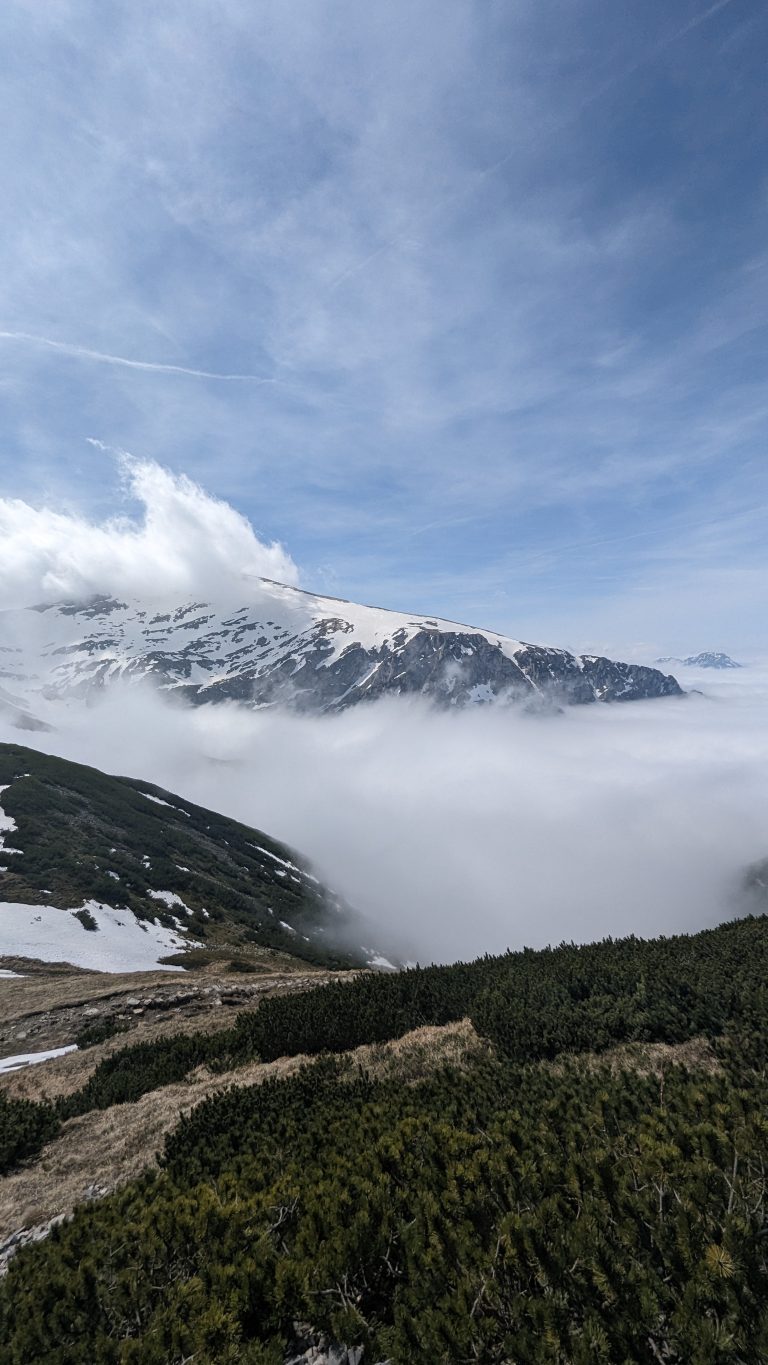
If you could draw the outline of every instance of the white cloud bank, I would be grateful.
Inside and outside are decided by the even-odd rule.
[[[708,694],[658,702],[572,708],[561,715],[537,718],[491,708],[456,714],[435,712],[417,703],[393,700],[320,719],[226,706],[184,710],[139,687],[115,690],[89,709],[61,704],[55,733],[32,737],[38,747],[119,773],[145,778],[281,837],[311,857],[324,878],[421,960],[447,960],[515,947],[608,935],[670,933],[714,924],[744,909],[737,893],[745,866],[768,852],[768,674],[748,670],[723,678],[701,675]],[[19,743],[19,732],[2,726],[0,738]]]
[[[114,517],[98,524],[77,513],[33,506],[19,499],[0,498],[0,608],[104,593],[153,597],[161,583],[165,595],[201,595],[207,597],[235,592],[241,595],[249,577],[263,576],[294,584],[299,576],[294,562],[280,544],[263,544],[246,518],[229,505],[208,494],[188,477],[172,473],[155,462],[120,455],[120,463],[131,496],[142,505],[139,517]]]

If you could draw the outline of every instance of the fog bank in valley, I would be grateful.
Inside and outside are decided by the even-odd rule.
[[[708,695],[627,705],[577,707],[546,717],[493,708],[441,713],[416,702],[391,700],[320,719],[228,706],[185,709],[142,687],[124,686],[90,707],[69,703],[48,709],[54,732],[29,736],[5,726],[2,739],[33,745],[114,772],[147,779],[282,838],[310,857],[325,878],[418,960],[448,960],[506,948],[635,933],[647,935],[708,926],[744,908],[737,893],[743,868],[768,852],[768,672],[746,670],[726,678],[701,679]]]

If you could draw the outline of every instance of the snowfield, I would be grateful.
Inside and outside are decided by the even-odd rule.
[[[174,931],[157,924],[139,921],[129,910],[120,910],[97,901],[86,901],[79,909],[87,910],[96,922],[97,930],[86,929],[71,909],[61,909],[53,906],[0,902],[0,956],[27,957],[47,962],[66,962],[85,969],[113,973],[153,970],[181,970],[158,961],[162,956],[200,945]]]

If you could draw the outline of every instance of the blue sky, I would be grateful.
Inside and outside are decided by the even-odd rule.
[[[391,0],[377,7],[354,0],[129,0],[6,0],[0,11],[1,117],[0,494],[100,518],[131,510],[114,463],[89,437],[189,476],[248,516],[260,534],[287,546],[307,587],[403,609],[420,609],[567,645],[636,655],[711,647],[764,655],[765,596],[768,591],[766,321],[768,270],[765,63],[768,11],[749,0],[619,0]]]

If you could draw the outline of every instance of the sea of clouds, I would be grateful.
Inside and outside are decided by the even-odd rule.
[[[706,694],[656,702],[575,707],[556,715],[534,716],[491,708],[441,713],[420,702],[393,698],[326,718],[247,710],[235,704],[189,708],[170,703],[148,687],[122,685],[95,705],[63,704],[46,713],[57,729],[28,737],[0,725],[0,738],[33,745],[114,773],[143,778],[269,832],[310,856],[322,876],[377,925],[377,941],[418,959],[447,961],[515,947],[629,934],[654,935],[709,926],[745,910],[741,887],[745,867],[768,853],[768,673],[745,673],[704,680]]]
[[[390,699],[321,718],[228,705],[185,708],[145,685],[114,686],[94,705],[70,700],[45,707],[50,733],[23,734],[0,718],[0,739],[35,746],[112,772],[149,780],[282,838],[313,860],[322,876],[377,925],[377,939],[421,960],[448,960],[514,947],[613,935],[668,933],[711,925],[745,909],[741,888],[745,867],[768,854],[768,670],[753,667],[727,674],[680,674],[685,688],[701,688],[682,699],[569,708],[561,713],[535,716],[495,707],[441,713],[420,700]],[[77,514],[0,498],[0,607],[93,593],[230,595],[258,574],[295,583],[297,568],[280,545],[263,545],[245,518],[189,481],[152,463],[124,458],[123,469],[140,514],[96,524]]]

